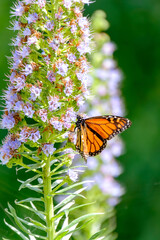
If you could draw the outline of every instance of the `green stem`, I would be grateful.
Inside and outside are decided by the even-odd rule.
[[[53,200],[51,184],[50,164],[50,158],[49,156],[46,160],[46,164],[43,168],[43,173],[44,191],[44,196],[45,210],[46,216],[47,234],[47,240],[54,240],[55,236],[55,228],[53,219],[54,215],[54,211]]]

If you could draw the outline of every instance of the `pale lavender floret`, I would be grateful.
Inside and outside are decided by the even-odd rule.
[[[71,121],[75,122],[77,117],[77,114],[75,112],[73,108],[69,108],[66,113],[65,115],[66,119],[67,120],[71,122]]]
[[[12,57],[14,61],[19,60],[20,56],[19,55],[19,51],[15,50],[16,51],[12,52],[13,57]]]
[[[26,36],[30,36],[31,34],[31,30],[29,28],[25,28],[23,32],[23,35]]]
[[[27,20],[28,20],[28,24],[35,22],[34,23],[38,20],[38,14],[36,13],[31,13],[33,14],[29,14]]]
[[[123,195],[124,194],[124,190],[119,183],[115,181],[112,177],[105,177],[104,179],[99,186],[103,193],[104,193],[111,196],[115,197],[119,197]]]
[[[64,8],[65,6],[68,10],[71,6],[72,4],[72,1],[70,0],[63,0]]]
[[[50,82],[54,82],[56,80],[56,76],[54,72],[52,71],[48,71],[47,73],[47,77]]]
[[[112,112],[114,115],[123,116],[124,114],[124,108],[123,103],[120,97],[118,96],[113,96],[112,98],[111,96],[110,102],[112,110]]]
[[[99,85],[97,89],[98,94],[101,96],[105,96],[107,94],[107,90],[106,86],[102,85]]]
[[[37,42],[37,37],[35,36],[31,36],[33,37],[29,37],[27,41],[27,43],[29,46],[33,44],[36,44]]]
[[[105,69],[112,69],[116,67],[116,62],[112,59],[105,59],[102,64],[102,67]]]
[[[32,132],[29,137],[29,139],[33,141],[33,142],[37,142],[40,138],[41,136],[39,130],[35,131],[37,132]]]
[[[46,7],[45,6],[46,4],[46,0],[37,0],[37,2],[36,2],[40,8]]]
[[[19,134],[19,139],[18,140],[22,142],[26,142],[30,135],[30,131],[28,131],[25,127],[24,130],[23,128]]]
[[[82,17],[78,18],[78,24],[82,30],[85,30],[88,26],[89,25],[87,17]]]
[[[91,51],[89,43],[87,42],[82,41],[77,48],[78,52],[79,50],[80,55],[87,54],[85,53],[90,53],[90,49]]]
[[[57,51],[59,47],[59,42],[58,44],[57,40],[52,40],[54,41],[50,42],[49,46],[54,50]]]
[[[13,24],[13,28],[12,28],[14,31],[22,29],[21,28],[19,21],[15,21]]]
[[[87,163],[88,169],[93,170],[95,170],[97,168],[98,164],[98,162],[96,158],[94,157],[90,157],[87,159]]]
[[[55,118],[51,118],[50,120],[50,124],[53,125],[54,128],[60,131],[62,131],[63,124],[61,124],[63,123],[58,120],[55,120]]]
[[[64,92],[66,96],[70,96],[72,94],[73,90],[73,85],[68,83],[65,85],[65,87]]]
[[[8,111],[11,110],[16,102],[17,100],[18,102],[18,98],[17,93],[12,92],[8,91],[6,91],[5,94],[6,103],[6,107]],[[7,94],[8,92],[8,96]]]
[[[13,114],[11,113],[7,114],[9,115],[4,115],[1,123],[2,127],[3,128],[12,129],[13,128],[15,124],[15,120]]]
[[[74,34],[77,30],[77,26],[74,24],[72,24],[71,27],[71,33]]]
[[[22,90],[25,86],[26,85],[25,80],[25,78],[23,74],[21,77],[14,78],[14,81],[12,82],[17,90],[18,91]]]
[[[77,105],[80,106],[78,107],[83,106],[84,102],[84,97],[80,95],[77,95],[76,97]]]
[[[13,16],[22,16],[24,11],[24,8],[21,2],[18,2],[18,4],[14,4],[16,5],[12,8],[13,12],[12,10],[11,13]]]
[[[14,106],[13,109],[13,110],[18,111],[22,111],[23,110],[24,102],[22,101],[17,101]]]
[[[117,177],[122,173],[122,169],[116,161],[111,161],[109,164],[101,165],[101,172],[105,175],[116,177]]]
[[[45,144],[42,148],[43,151],[46,156],[48,157],[48,156],[53,154],[53,152],[57,149],[53,147],[55,146],[52,144]]]
[[[30,53],[30,48],[25,46],[22,46],[24,47],[20,50],[22,51],[19,51],[20,56],[23,58],[27,57]]]
[[[54,27],[54,21],[50,21],[46,22],[47,23],[43,26],[49,31],[51,31]]]
[[[46,122],[48,118],[47,117],[47,110],[45,109],[40,109],[38,112],[38,113],[40,117],[43,122]]]
[[[7,147],[5,143],[1,149],[0,147],[0,159],[2,162],[2,164],[7,164],[12,157],[11,152],[10,154],[10,149],[8,146]]]
[[[41,88],[40,90],[40,88],[36,86],[32,86],[30,89],[31,93],[31,100],[35,101],[37,97],[39,97],[42,90]]]
[[[105,55],[110,56],[111,56],[116,49],[116,45],[114,43],[110,42],[106,43],[105,43],[102,48],[102,51]]]
[[[51,96],[49,97],[48,98],[49,110],[51,111],[58,110],[56,109],[60,108],[61,104],[59,101],[59,98],[55,96],[56,97]]]
[[[21,63],[21,59],[20,58],[18,59],[13,62],[12,69],[15,70],[19,68],[19,64]]]
[[[25,4],[30,5],[28,4],[32,4],[35,0],[23,0]]]
[[[119,199],[115,197],[110,197],[112,198],[108,198],[107,201],[108,204],[113,207],[117,205],[120,201]]]
[[[21,38],[22,37],[18,36],[14,39],[12,39],[13,43],[13,46],[18,46],[19,47],[23,44],[21,42]]]
[[[69,169],[68,172],[69,178],[74,182],[76,182],[78,179],[78,173],[74,171],[71,169]]]
[[[70,60],[68,61],[72,63],[76,61],[76,57],[73,53],[69,53],[71,54],[68,54],[67,59]]]
[[[110,72],[108,70],[102,69],[97,69],[96,71],[96,75],[100,80],[105,81],[110,78]]]
[[[68,70],[68,64],[65,64],[63,61],[57,64],[58,72],[60,75],[65,76],[67,74]]]
[[[106,149],[103,150],[100,155],[102,160],[103,160],[104,163],[108,163],[112,161],[113,157],[113,155],[111,151],[111,150],[106,148]]]
[[[35,111],[32,109],[32,104],[30,103],[26,103],[28,104],[24,105],[23,110],[24,114],[30,118],[32,118]]]
[[[12,150],[16,150],[17,149],[21,146],[21,142],[19,140],[15,139],[16,140],[10,140],[6,143]]]
[[[109,145],[113,155],[116,157],[118,157],[123,154],[124,146],[123,142],[118,138],[118,141],[116,138],[116,141],[114,137],[110,142],[110,144]]]
[[[23,69],[25,75],[27,76],[33,72],[33,69],[31,64],[27,64],[25,67],[24,71]]]

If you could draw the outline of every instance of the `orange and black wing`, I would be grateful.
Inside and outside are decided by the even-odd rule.
[[[100,135],[103,139],[108,140],[112,139],[111,138],[127,129],[127,128],[131,126],[131,122],[129,119],[117,116],[113,116],[108,115],[110,116],[102,116],[89,118],[85,119],[85,123],[88,128],[92,131]]]
[[[79,127],[77,130],[77,138],[76,147],[77,149],[86,161],[88,156],[94,156],[98,154],[105,148],[107,144],[107,140],[109,140],[113,137],[126,129],[131,126],[131,121],[125,118],[116,116],[100,116],[96,117],[93,117],[85,119],[84,118],[80,124],[79,123]]]

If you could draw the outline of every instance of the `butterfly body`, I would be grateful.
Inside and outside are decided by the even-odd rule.
[[[81,116],[77,115],[77,123],[76,121],[77,135],[76,148],[84,159],[87,161],[87,157],[90,156],[95,156],[101,152],[106,146],[107,144],[107,140],[109,140],[113,137],[126,129],[131,126],[131,122],[129,119],[117,116],[109,115],[100,116],[83,119]]]

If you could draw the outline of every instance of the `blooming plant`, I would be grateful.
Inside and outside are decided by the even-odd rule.
[[[92,87],[92,94],[81,108],[81,112],[86,112],[88,116],[93,117],[91,116],[111,115],[124,116],[124,105],[121,94],[120,88],[120,84],[122,80],[122,73],[118,67],[113,55],[116,48],[115,44],[111,41],[109,36],[104,31],[108,29],[109,25],[104,12],[99,10],[94,13],[92,17],[92,22],[94,51],[90,54],[89,59],[92,69],[89,80]],[[87,239],[89,235],[95,231],[95,228],[98,232],[102,228],[107,226],[105,234],[108,240],[113,239],[117,239],[117,235],[114,231],[116,226],[115,207],[119,202],[121,197],[124,193],[124,189],[116,179],[122,172],[122,168],[116,160],[124,151],[124,145],[120,137],[117,136],[107,142],[108,147],[104,149],[100,155],[88,158],[87,162],[88,170],[82,174],[82,179],[85,180],[89,179],[94,181],[89,184],[89,188],[86,194],[87,200],[96,202],[92,205],[88,205],[84,211],[88,212],[92,211],[96,212],[101,211],[107,214],[96,216],[96,221],[90,223],[86,228],[82,229],[82,235]],[[79,199],[79,204],[82,204],[83,199]],[[84,239],[83,236],[79,240]]]
[[[14,227],[6,218],[5,222],[10,229],[14,231],[17,236],[25,240],[43,239],[52,240],[67,240],[77,231],[86,225],[90,218],[99,213],[90,213],[82,215],[70,220],[70,212],[82,208],[83,204],[75,205],[74,197],[84,198],[81,192],[87,188],[83,186],[86,181],[76,183],[79,169],[71,166],[75,154],[73,150],[74,146],[68,139],[68,132],[70,131],[71,125],[76,119],[76,113],[83,104],[85,95],[88,94],[87,89],[87,83],[89,66],[85,54],[90,52],[90,39],[89,22],[82,14],[83,7],[85,3],[89,4],[90,0],[23,0],[15,3],[11,13],[13,18],[12,29],[17,32],[17,36],[12,41],[13,48],[10,63],[11,67],[7,89],[4,93],[5,104],[5,108],[1,123],[2,128],[8,129],[8,134],[3,142],[0,151],[0,160],[9,167],[16,166],[18,170],[25,171],[25,180],[20,180],[21,184],[20,189],[27,188],[34,191],[36,193],[23,200],[16,201],[18,209],[23,208],[27,212],[25,216],[21,216],[21,210],[15,210],[9,203],[7,212],[15,221]],[[66,196],[60,202],[54,205],[54,201],[55,197],[60,195]],[[97,239],[101,232],[90,235],[90,239]]]

